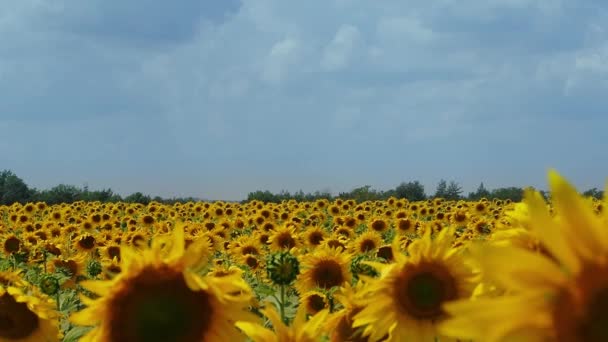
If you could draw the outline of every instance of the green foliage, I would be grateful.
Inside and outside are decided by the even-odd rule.
[[[505,188],[500,188],[492,190],[490,197],[492,198],[504,200],[509,199],[514,202],[518,202],[522,200],[523,196],[523,189],[518,187],[503,187]]]
[[[445,198],[447,193],[447,181],[443,179],[441,179],[438,184],[437,187],[434,197],[439,198]]]
[[[468,196],[468,200],[479,200],[482,198],[489,198],[491,197],[491,193],[485,187],[483,183],[482,181],[480,185],[475,192],[471,192]]]
[[[403,198],[407,199],[410,201],[421,201],[426,199],[426,195],[424,190],[424,186],[418,181],[412,182],[403,182],[396,187],[394,191],[395,191],[395,197],[400,199]]]
[[[281,285],[289,285],[294,281],[299,273],[299,262],[297,258],[288,252],[271,253],[268,257],[266,265],[268,276],[274,284]]]
[[[132,194],[125,197],[123,201],[130,203],[138,203],[146,205],[150,203],[152,201],[151,197],[140,192],[137,192]]]
[[[0,174],[0,204],[9,205],[17,202],[21,203],[25,203],[29,201],[32,195],[32,191],[28,187],[21,178],[17,177],[14,173],[8,170],[3,170]]]
[[[583,192],[583,196],[590,197],[592,197],[596,199],[602,199],[604,195],[604,191],[602,191],[596,188],[593,188]]]

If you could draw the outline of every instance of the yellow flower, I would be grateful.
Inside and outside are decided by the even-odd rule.
[[[361,291],[361,299],[358,304],[365,307],[354,316],[353,328],[365,327],[363,334],[370,341],[377,341],[388,337],[387,341],[416,341],[423,342],[432,341],[441,336],[437,331],[436,324],[447,317],[441,306],[448,301],[469,297],[473,289],[473,273],[459,253],[459,249],[452,248],[453,231],[446,228],[433,240],[429,229],[422,238],[412,243],[408,248],[409,258],[400,253],[395,253],[395,262],[390,264],[368,263],[380,272],[380,278],[365,278],[366,284]],[[399,251],[399,241],[395,238],[394,249]]]
[[[72,315],[71,320],[74,324],[96,326],[81,341],[148,341],[155,340],[172,341],[236,341],[245,339],[234,327],[234,321],[256,321],[255,316],[246,310],[251,301],[252,295],[248,286],[238,273],[221,277],[199,276],[191,270],[206,262],[209,250],[204,248],[209,246],[207,239],[201,239],[194,242],[186,249],[184,245],[184,234],[182,226],[177,226],[172,236],[159,236],[153,240],[151,248],[144,249],[139,253],[133,249],[124,247],[121,251],[121,273],[110,280],[96,281],[82,281],[82,285],[100,297],[96,299],[81,297],[87,308]]]
[[[485,278],[508,291],[506,296],[493,298],[482,298],[472,301],[461,301],[447,304],[444,308],[454,316],[442,324],[441,331],[454,337],[478,339],[484,341],[607,341],[606,316],[608,309],[608,223],[607,216],[600,217],[566,180],[551,169],[549,173],[549,182],[556,216],[552,217],[540,193],[530,190],[526,191],[524,200],[529,216],[529,228],[542,242],[551,256],[536,253],[520,246],[489,245],[481,246],[473,250]]]
[[[328,309],[322,310],[306,321],[306,309],[302,304],[298,308],[295,319],[290,326],[286,326],[281,319],[274,306],[270,306],[260,311],[269,319],[272,324],[274,331],[268,329],[259,324],[241,321],[236,322],[236,326],[244,332],[249,338],[255,342],[315,342],[319,340],[319,336],[328,314]]]
[[[56,304],[53,300],[49,298],[20,278],[17,273],[9,272],[0,272],[0,341],[30,342],[47,341],[59,341],[62,337],[59,328],[59,314],[55,311]]]
[[[301,271],[296,281],[295,286],[300,294],[319,288],[325,290],[329,290],[334,287],[338,286],[351,281],[352,276],[348,269],[350,261],[350,254],[345,253],[341,248],[334,248],[324,247],[317,250],[312,254],[306,254],[301,256]]]

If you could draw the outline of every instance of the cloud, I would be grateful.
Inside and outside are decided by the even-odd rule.
[[[298,45],[297,41],[291,38],[286,38],[274,44],[266,57],[264,64],[264,68],[261,76],[264,81],[271,83],[279,83],[285,76],[286,78],[289,71],[290,66],[296,62]]]
[[[597,140],[592,147],[584,147],[586,124],[592,132],[606,126],[604,108],[608,108],[607,83],[608,10],[603,1],[574,2],[517,0],[469,1],[385,1],[381,4],[359,0],[288,2],[277,0],[186,1],[180,6],[152,0],[125,2],[59,0],[53,2],[12,0],[0,14],[0,128],[4,141],[14,141],[14,148],[0,144],[2,155],[43,186],[45,174],[39,168],[61,173],[61,162],[95,179],[117,164],[131,181],[127,185],[116,172],[106,178],[118,187],[134,186],[138,169],[149,173],[139,184],[153,187],[148,191],[171,191],[188,195],[203,192],[207,197],[237,199],[261,186],[311,190],[329,186],[344,189],[373,181],[375,186],[392,186],[404,177],[417,176],[429,184],[448,173],[467,179],[494,174],[493,183],[524,181],[528,174],[560,159],[553,151],[544,151],[552,158],[535,158],[550,145],[543,144],[531,153],[525,146],[556,132],[567,135],[567,128],[576,126],[568,152],[578,149],[600,154],[605,143]],[[169,186],[153,188],[163,173],[179,179]],[[518,163],[529,163],[512,176],[500,170]],[[582,156],[564,157],[562,164],[586,161]],[[597,179],[600,171],[590,171],[589,179]],[[484,164],[482,173],[470,166]],[[81,159],[94,166],[78,165]],[[572,168],[580,178],[585,172]]]
[[[331,42],[325,47],[323,56],[321,62],[321,67],[326,70],[331,71],[338,70],[347,67],[352,54],[360,37],[359,29],[351,25],[344,25],[339,28]]]

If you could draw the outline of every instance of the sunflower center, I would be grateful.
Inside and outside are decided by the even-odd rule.
[[[360,247],[360,251],[365,253],[373,250],[376,248],[376,245],[374,241],[370,239],[365,239],[367,240],[362,241]]]
[[[608,279],[606,276],[608,270],[605,265],[596,266],[587,266],[578,276],[574,287],[575,291],[564,291],[557,298],[555,309],[553,313],[553,321],[556,333],[557,341],[567,342],[574,341],[578,342],[597,341],[608,341],[608,327],[605,322],[608,322]]]
[[[339,286],[346,280],[342,272],[342,268],[339,263],[333,260],[324,260],[319,263],[314,269],[312,273],[312,278],[317,285],[321,288],[325,289],[329,289],[335,286]]]
[[[323,239],[323,234],[320,232],[314,232],[310,234],[308,239],[311,245],[319,245]]]
[[[205,291],[192,291],[185,282],[182,273],[163,267],[165,268],[147,268],[129,282],[121,292],[117,294],[112,304],[112,313],[110,331],[111,341],[201,341],[210,324],[212,316],[212,308],[209,296]]]
[[[296,243],[295,239],[288,233],[283,233],[285,234],[281,234],[278,238],[278,243],[281,248],[285,248],[289,249],[295,247]]]
[[[20,243],[21,243],[19,239],[15,237],[9,237],[5,242],[4,247],[5,251],[9,253],[14,253],[19,251],[20,247]]]
[[[608,325],[605,323],[608,322],[608,288],[604,288],[596,294],[591,301],[587,310],[584,320],[579,329],[582,342],[583,341],[608,341]]]
[[[430,264],[411,265],[412,270],[404,269],[395,283],[396,299],[399,307],[404,313],[421,320],[435,320],[441,317],[444,313],[442,307],[442,303],[457,298],[457,291],[454,279],[446,269],[440,265]]]
[[[0,340],[14,340],[27,338],[29,336],[39,327],[39,321],[37,315],[28,309],[27,305],[24,303],[18,303],[12,296],[7,293],[0,297]]]
[[[317,294],[314,294],[307,298],[308,309],[309,307],[310,311],[315,313],[324,309],[325,307],[325,301],[323,297]]]

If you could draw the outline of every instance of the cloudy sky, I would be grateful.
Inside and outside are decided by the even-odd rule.
[[[304,191],[329,190],[335,193],[368,184],[378,189],[388,189],[405,180],[420,180],[430,194],[441,178],[458,181],[470,192],[482,181],[489,187],[533,185],[545,189],[547,168],[554,167],[581,188],[602,187],[608,175],[608,5],[605,0],[317,0],[297,1],[275,0],[182,0],[177,3],[161,0],[4,0],[0,15],[0,169],[11,169],[32,187],[47,188],[62,183],[112,189],[123,195],[137,191],[154,195],[236,200],[257,189]]]

